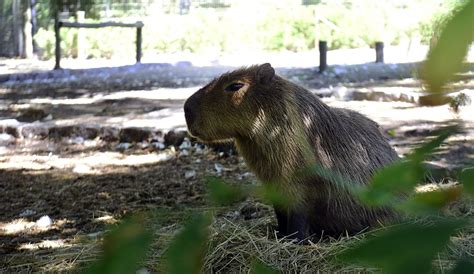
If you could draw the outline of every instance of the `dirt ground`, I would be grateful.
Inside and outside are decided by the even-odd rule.
[[[99,238],[109,225],[134,212],[163,208],[179,211],[185,208],[206,207],[205,178],[213,175],[237,183],[255,183],[255,178],[248,170],[240,156],[180,140],[173,146],[167,138],[169,131],[179,134],[185,127],[182,106],[185,99],[210,77],[218,73],[223,69],[210,69],[205,78],[200,74],[194,79],[188,70],[185,77],[191,78],[181,86],[163,88],[155,86],[144,89],[126,89],[108,88],[99,90],[94,87],[63,84],[39,85],[27,80],[0,83],[0,193],[0,272],[35,271],[53,270],[49,264],[60,265],[65,270],[74,270],[92,250],[77,251],[84,239]],[[298,81],[312,88],[313,92],[324,96],[323,100],[331,106],[350,108],[361,112],[378,122],[390,137],[390,141],[400,155],[405,154],[441,127],[461,121],[464,126],[464,131],[454,136],[429,160],[449,170],[473,165],[474,159],[474,109],[472,105],[463,107],[459,113],[452,112],[448,106],[420,107],[411,96],[421,90],[420,82],[412,79],[400,79],[399,75],[392,78],[344,82],[344,74],[340,83],[334,79],[325,84],[323,76],[318,76],[319,85],[310,84],[312,70],[294,71],[289,69],[281,71],[288,76],[299,75]],[[474,90],[473,80],[469,79],[457,84],[456,89],[472,95]],[[354,96],[355,92],[379,94],[371,100],[348,100],[347,95]],[[49,258],[57,254],[68,254],[69,250],[74,256],[57,257],[53,263]],[[406,95],[393,99],[394,89]],[[164,73],[166,68],[159,68],[156,73]],[[169,68],[173,73],[180,70]],[[129,127],[136,131],[128,132]],[[173,74],[173,78],[181,77]]]

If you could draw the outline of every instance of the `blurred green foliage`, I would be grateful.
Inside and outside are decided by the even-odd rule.
[[[397,225],[381,231],[363,241],[354,248],[348,250],[340,254],[340,258],[346,261],[351,262],[363,263],[379,267],[386,273],[391,273],[396,274],[401,273],[408,274],[431,273],[431,263],[438,252],[442,251],[449,242],[450,236],[454,235],[457,230],[467,225],[467,220],[451,219],[441,219],[434,219],[429,223],[414,223]]]
[[[422,70],[422,77],[426,82],[431,92],[441,92],[443,87],[448,81],[452,79],[455,74],[461,70],[462,66],[470,44],[474,41],[474,0],[466,1],[465,5],[460,8],[451,19],[447,21],[438,38],[435,47],[432,48]]]
[[[91,274],[116,274],[125,273],[123,274],[134,273],[138,268],[139,262],[144,258],[152,240],[152,232],[146,229],[145,223],[146,217],[145,215],[137,215],[125,220],[117,227],[108,233],[105,238],[102,246],[103,248],[103,254],[101,260],[98,261],[90,266],[86,273]]]
[[[410,193],[415,185],[422,181],[427,171],[423,163],[426,157],[433,152],[451,135],[459,131],[457,127],[451,127],[445,129],[434,139],[417,148],[403,159],[378,171],[374,176],[370,185],[358,191],[362,200],[366,203],[373,206],[392,205],[399,203],[400,195]]]
[[[262,262],[257,260],[253,262],[250,272],[252,274],[276,274],[281,272],[276,271],[265,264]]]
[[[207,214],[194,214],[186,223],[181,231],[176,236],[166,252],[165,257],[167,261],[167,273],[174,274],[178,274],[187,273],[191,274],[196,273],[201,273],[204,261],[204,258],[207,246],[208,236],[208,227],[213,217]]]

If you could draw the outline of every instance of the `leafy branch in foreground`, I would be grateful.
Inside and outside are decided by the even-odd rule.
[[[113,274],[122,273],[133,273],[138,269],[138,265],[145,256],[153,239],[151,231],[146,229],[145,222],[146,215],[135,215],[124,221],[117,227],[108,233],[105,238],[103,244],[103,250],[104,252],[101,259],[90,266],[86,273],[91,274],[104,274],[109,273]]]

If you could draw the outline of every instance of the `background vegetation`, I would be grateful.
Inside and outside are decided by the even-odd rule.
[[[110,1],[105,12],[103,1],[81,1],[88,21],[104,21],[108,20],[131,21],[144,20],[144,55],[151,54],[185,52],[212,54],[227,52],[266,51],[304,51],[316,49],[318,40],[326,40],[330,49],[365,47],[372,47],[375,41],[383,41],[389,45],[406,45],[429,44],[431,40],[452,10],[466,1],[462,0],[371,1],[367,0],[311,1],[292,1],[288,0],[274,1],[226,1],[227,5],[218,5],[221,1],[215,1],[206,5],[194,1],[189,11],[183,14],[178,13],[179,1],[151,1],[154,5],[146,4],[127,5]],[[112,28],[114,29],[81,30],[86,42],[84,50],[88,57],[129,57],[134,50],[135,29]],[[36,42],[43,51],[43,58],[51,58],[54,53],[54,37],[51,7],[48,0],[42,0],[37,4],[39,29],[36,35]],[[75,53],[75,29],[63,29],[61,33],[63,38],[63,51],[67,57]],[[68,10],[82,9],[74,5],[69,5]]]

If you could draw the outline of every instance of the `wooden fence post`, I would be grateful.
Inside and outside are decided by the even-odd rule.
[[[327,67],[327,42],[325,41],[319,41],[319,47],[320,59],[319,72],[322,73]]]
[[[136,23],[140,25],[137,25],[136,42],[136,62],[139,63],[141,62],[142,52],[142,30],[143,26],[142,22],[138,22]]]
[[[377,42],[375,43],[376,59],[375,63],[384,63],[384,51],[383,53],[384,47],[384,43],[382,42]]]
[[[84,42],[83,33],[81,33],[81,29],[79,28],[77,29],[76,38],[76,44],[75,46],[77,51],[76,52],[76,58],[79,59],[84,59]],[[85,12],[83,11],[77,11],[76,13],[75,20],[77,23],[81,23],[84,21],[85,17]]]
[[[55,17],[54,31],[55,29],[55,65],[54,69],[61,69],[60,65],[61,53],[61,42],[60,31],[61,23],[57,14]]]

